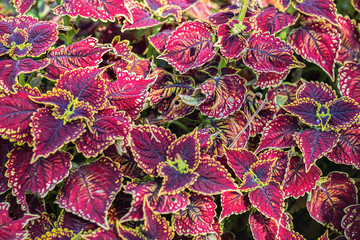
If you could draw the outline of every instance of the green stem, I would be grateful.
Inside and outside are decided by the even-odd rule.
[[[221,69],[225,67],[227,62],[225,58],[223,57],[222,56],[220,62],[218,66],[218,71],[217,76],[220,76],[221,72]]]
[[[249,1],[250,0],[244,0],[244,2],[242,6],[242,8],[237,20],[239,21],[239,24],[241,24],[245,17]]]
[[[25,86],[25,83],[24,74],[21,73],[18,78],[19,83],[21,86]]]
[[[35,77],[36,73],[37,72],[33,72],[29,77],[26,82],[26,84],[30,83],[31,80]]]

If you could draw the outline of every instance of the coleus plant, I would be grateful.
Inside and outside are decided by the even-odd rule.
[[[358,200],[360,157],[360,82],[359,1],[315,0],[293,1],[271,0],[218,1],[200,0],[145,0],[61,1],[11,0],[0,5],[0,239],[288,239],[360,239],[359,221],[360,207]]]

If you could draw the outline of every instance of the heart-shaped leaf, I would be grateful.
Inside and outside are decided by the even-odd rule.
[[[248,172],[252,164],[257,163],[258,159],[253,153],[245,149],[231,149],[225,148],[225,152],[228,159],[228,162],[230,166],[235,172],[237,176],[241,179],[246,172]]]
[[[250,209],[251,204],[250,203],[247,195],[245,195],[237,191],[226,191],[221,194],[221,202],[222,210],[219,221],[220,220],[221,222],[223,219],[228,217],[234,214],[240,214],[245,212]]]
[[[80,167],[70,172],[69,176],[62,187],[57,197],[57,203],[63,208],[79,216],[96,223],[100,226],[106,229],[110,229],[107,222],[106,217],[109,208],[116,195],[121,188],[121,174],[118,165],[112,162],[109,158],[102,157],[96,161],[89,164],[80,166]]]
[[[353,99],[349,97],[343,97],[339,99],[337,99],[326,104],[329,108],[331,116],[331,117],[328,123],[330,128],[337,130],[347,128],[357,121],[360,116],[360,107],[358,102],[357,102]]]
[[[296,93],[297,100],[298,99],[303,98],[307,98],[312,99],[321,104],[324,104],[328,102],[336,99],[336,94],[334,90],[328,85],[324,83],[314,82],[312,81],[308,82],[304,80],[302,80],[303,83],[299,88]]]
[[[316,188],[312,190],[307,202],[307,208],[311,216],[317,221],[322,224],[328,224],[332,228],[334,228],[341,232],[343,230],[341,226],[341,221],[344,215],[345,215],[344,208],[352,204],[356,204],[357,198],[357,193],[356,188],[353,181],[347,177],[347,174],[338,172],[331,172],[324,181],[319,184]]]
[[[255,28],[256,30],[264,32],[269,32],[270,34],[274,34],[289,26],[294,24],[296,21],[298,17],[296,15],[292,15],[288,13],[279,11],[277,8],[273,7],[263,8],[262,10],[257,16],[255,22],[256,23]]]
[[[285,110],[296,116],[300,118],[301,121],[310,125],[311,126],[317,126],[320,124],[320,120],[317,117],[317,113],[319,106],[319,105],[315,100],[308,98],[301,98],[288,105],[284,106],[282,106]]]
[[[51,46],[51,45],[55,43],[58,38],[57,35],[58,35],[57,28],[57,24],[53,22],[42,21],[40,22],[35,24],[30,27],[28,34],[28,39],[27,43],[32,45],[32,47],[28,54],[33,57],[37,57],[46,52]]]

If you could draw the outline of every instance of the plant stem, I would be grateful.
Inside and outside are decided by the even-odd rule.
[[[245,17],[249,1],[250,0],[244,0],[244,3],[242,4],[242,8],[240,13],[237,19],[239,22],[239,24],[241,24]]]

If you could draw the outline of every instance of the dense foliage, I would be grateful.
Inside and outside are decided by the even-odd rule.
[[[254,0],[232,1],[188,0],[13,0],[0,3],[0,239],[221,239],[321,239],[360,239],[360,206],[358,202],[360,182],[360,0]]]

